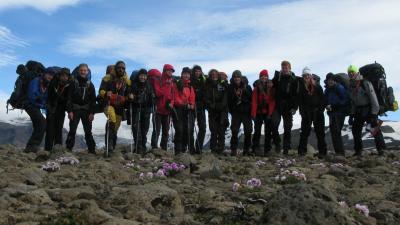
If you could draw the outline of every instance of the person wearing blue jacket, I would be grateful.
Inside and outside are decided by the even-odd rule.
[[[51,70],[46,69],[46,71],[40,76],[35,78],[29,83],[28,92],[28,104],[25,110],[30,117],[32,122],[33,130],[32,134],[28,141],[24,150],[24,152],[37,152],[44,136],[46,128],[46,120],[41,111],[46,109],[46,104],[48,93],[48,86],[54,75]]]
[[[327,113],[329,117],[329,126],[333,145],[336,155],[340,155],[344,156],[345,154],[341,133],[344,123],[345,117],[347,116],[350,105],[349,104],[349,97],[348,92],[344,86],[340,84],[333,73],[328,73],[325,80],[326,88],[324,92],[325,97],[326,101],[326,107]]]

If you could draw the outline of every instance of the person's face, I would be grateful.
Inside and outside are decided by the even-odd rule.
[[[53,79],[53,76],[47,73],[44,74],[44,79],[49,82]]]
[[[216,72],[212,72],[211,75],[211,79],[215,81],[218,80],[218,73]]]
[[[169,69],[165,71],[165,73],[168,77],[172,77],[173,73],[173,71]]]
[[[65,82],[68,81],[69,77],[67,76],[69,75],[63,74],[62,75],[61,74],[59,78],[61,82]]]
[[[181,76],[183,80],[189,80],[190,78],[190,73],[185,72],[184,74],[183,72]]]
[[[332,79],[329,79],[327,82],[327,83],[329,87],[333,87],[334,86],[336,82]]]
[[[143,74],[139,74],[139,78],[138,76],[140,82],[143,83],[147,80],[147,75]]]
[[[116,66],[116,72],[119,77],[122,77],[125,73],[125,68],[126,70],[125,65],[126,64],[120,63]]]
[[[194,71],[195,77],[198,78],[202,75],[202,71],[198,69]]]
[[[88,68],[85,66],[81,66],[79,69],[79,73],[81,77],[86,78],[88,74]]]
[[[262,83],[263,81],[263,83],[267,82],[268,78],[267,76],[261,76],[260,79]]]
[[[283,74],[290,74],[290,66],[285,64],[286,65],[282,65],[281,68]]]
[[[358,75],[358,73],[354,72],[350,72],[349,75],[350,79],[356,79],[356,78]]]
[[[241,77],[234,77],[234,82],[236,85],[240,85],[241,83]]]
[[[312,77],[310,74],[304,74],[303,76],[304,80],[308,82],[311,81]]]

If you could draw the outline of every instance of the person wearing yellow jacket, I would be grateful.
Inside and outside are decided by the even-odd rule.
[[[107,74],[103,77],[100,87],[99,96],[105,104],[104,111],[108,119],[106,127],[105,142],[109,153],[113,151],[115,147],[117,140],[117,133],[124,115],[125,103],[126,105],[129,90],[131,85],[131,82],[126,72],[126,66],[123,61],[119,61],[114,65],[114,69],[107,70]]]

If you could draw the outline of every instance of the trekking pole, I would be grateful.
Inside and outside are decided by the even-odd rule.
[[[153,112],[153,116],[152,121],[153,119],[152,123],[153,121],[153,129],[156,135],[155,142],[156,140],[156,146],[158,146],[158,134],[159,136],[156,123],[156,109],[154,103],[152,104]]]
[[[130,113],[131,129],[131,136],[130,149],[131,155],[133,152],[133,132],[132,127],[133,129],[133,124],[132,109],[132,101],[130,104]]]
[[[110,105],[108,101],[108,104],[106,108],[107,114],[107,119],[106,130],[107,128],[106,132],[107,136],[106,134],[106,157],[110,156],[109,155],[109,137],[110,127],[109,129],[110,121],[109,123],[110,118],[109,107]]]
[[[142,106],[143,105],[139,104],[139,109],[137,122],[136,127],[137,130],[136,135],[135,146],[136,144],[135,148],[135,152],[138,153],[138,146],[139,134],[140,124],[141,110]]]
[[[190,152],[190,146],[191,148],[190,139],[190,132],[191,134],[190,129],[190,108],[188,111],[187,121],[187,125],[188,131],[187,129],[188,135],[188,140],[187,147],[189,154]]]

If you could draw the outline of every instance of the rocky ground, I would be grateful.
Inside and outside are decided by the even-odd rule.
[[[215,156],[207,152],[200,156],[191,156],[185,153],[175,157],[169,152],[154,150],[143,156],[121,152],[129,151],[129,147],[119,146],[111,158],[104,159],[100,151],[95,155],[90,155],[85,152],[68,152],[58,146],[52,154],[44,152],[26,154],[19,149],[10,145],[2,145],[0,151],[0,224],[44,224],[82,224],[98,225],[159,224],[272,224],[302,225],[308,224],[341,225],[362,224],[369,225],[380,224],[391,225],[400,224],[400,151],[392,150],[383,157],[366,153],[362,158],[328,156],[325,160],[314,158],[312,148],[307,156],[299,159],[294,153],[286,158],[273,154],[268,157],[245,157]],[[60,155],[78,158],[79,163],[74,165],[62,164],[59,170],[52,172],[42,170],[42,165],[48,161],[59,159]],[[182,162],[187,168],[174,175],[159,177],[148,172],[156,172],[166,162]]]

